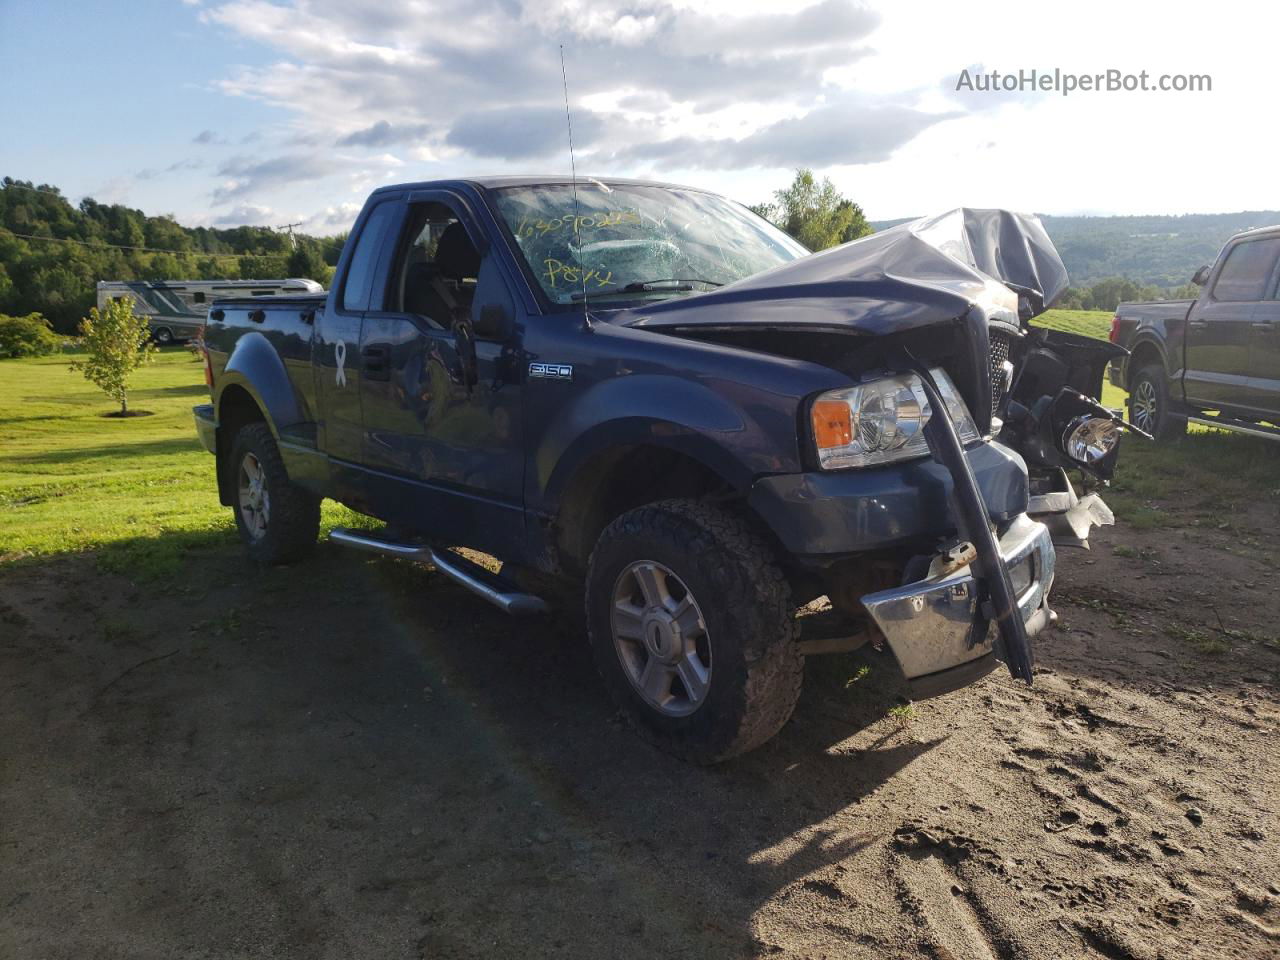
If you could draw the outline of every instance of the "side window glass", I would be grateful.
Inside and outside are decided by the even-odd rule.
[[[193,295],[193,299],[194,303],[198,304],[202,304],[206,302],[206,294],[203,292],[195,292]]]
[[[401,253],[393,272],[389,307],[400,312],[416,314],[425,318],[438,328],[448,329],[459,317],[469,317],[480,270],[480,258],[462,222],[448,205],[440,203],[423,203],[411,208],[400,247]]]
[[[1231,250],[1214,286],[1213,298],[1222,301],[1257,301],[1263,299],[1268,282],[1280,251],[1280,238],[1245,242],[1238,244]]]
[[[384,201],[371,211],[362,229],[347,270],[343,293],[343,309],[350,311],[362,311],[368,309],[372,277],[381,245],[390,219],[394,211],[394,203]]]

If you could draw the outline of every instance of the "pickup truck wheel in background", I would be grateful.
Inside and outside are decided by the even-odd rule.
[[[155,342],[160,345],[168,345],[174,342],[174,338],[172,332],[168,327],[161,327],[154,330],[152,335]]]
[[[755,748],[772,737],[788,720],[800,695],[804,661],[797,651],[790,587],[766,544],[743,521],[715,505],[689,500],[671,500],[640,507],[620,516],[601,534],[588,564],[586,603],[589,640],[600,672],[611,695],[642,736],[666,752],[694,762],[714,763]]]
[[[237,527],[251,557],[261,565],[274,565],[287,563],[301,558],[314,547],[319,530],[320,502],[318,498],[290,482],[273,435],[265,423],[257,422],[244,425],[235,436],[228,468],[232,470],[233,506]]]
[[[1152,364],[1139,369],[1134,375],[1131,381],[1128,401],[1130,422],[1159,439],[1171,439],[1186,432],[1187,422],[1185,417],[1178,415],[1172,410],[1167,381],[1162,364]]]

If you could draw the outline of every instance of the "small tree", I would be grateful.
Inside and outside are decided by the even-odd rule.
[[[128,382],[133,371],[153,359],[156,349],[150,338],[148,318],[134,313],[132,299],[118,299],[110,302],[104,311],[91,307],[90,315],[81,322],[80,329],[88,356],[86,360],[73,362],[70,368],[83,372],[84,377],[99,387],[120,405],[120,416],[128,415]]]
[[[773,222],[810,249],[817,251],[873,233],[861,208],[855,203],[843,197],[829,179],[817,180],[810,169],[798,169],[790,187],[774,192],[774,203],[760,204],[750,209]]]

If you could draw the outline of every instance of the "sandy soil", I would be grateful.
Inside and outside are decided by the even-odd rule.
[[[431,572],[323,548],[306,565],[259,575],[232,546],[198,553],[175,584],[138,586],[97,571],[90,557],[0,571],[0,957],[777,957],[1122,958],[1280,957],[1280,658],[1275,551],[1220,529],[1118,530],[1097,537],[1093,553],[1063,553],[1055,601],[1063,623],[1039,644],[1039,674],[1032,690],[997,674],[973,688],[890,715],[900,693],[891,664],[877,654],[813,660],[796,719],[764,750],[715,769],[694,769],[650,750],[620,723],[600,692],[581,639],[553,623],[513,623]],[[1274,506],[1238,521],[1243,529],[1275,530]]]

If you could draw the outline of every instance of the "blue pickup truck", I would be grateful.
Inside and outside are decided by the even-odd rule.
[[[760,745],[787,722],[799,695],[805,657],[871,644],[896,660],[916,696],[932,696],[971,682],[1003,661],[1015,677],[1032,681],[1032,638],[1049,624],[1056,541],[1083,545],[1092,524],[1109,518],[1096,493],[1077,494],[1068,470],[1096,483],[1113,470],[1122,421],[1094,401],[1115,346],[1029,326],[1067,282],[1063,266],[1037,219],[1001,211],[957,210],[814,255],[742,206],[702,190],[640,181],[525,177],[406,184],[376,190],[357,219],[327,297],[232,299],[213,303],[204,337],[211,402],[195,409],[196,425],[251,557],[264,564],[295,561],[315,544],[324,496],[386,522],[379,534],[335,529],[329,539],[353,548],[423,561],[513,615],[584,603],[589,645],[608,690],[642,733],[665,750],[697,762],[714,762]]]

